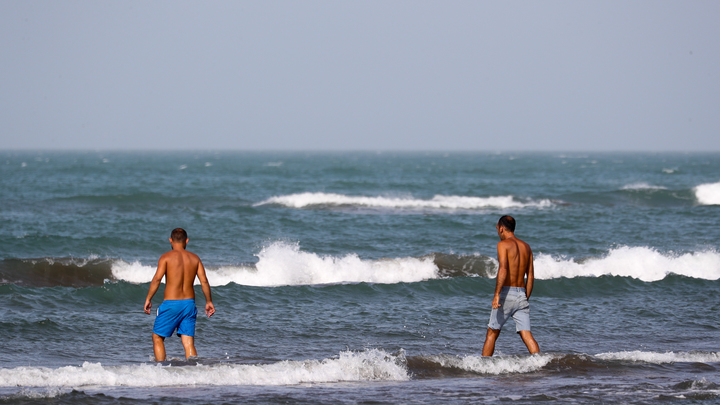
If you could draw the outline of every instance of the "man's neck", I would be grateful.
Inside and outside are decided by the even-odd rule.
[[[508,239],[515,238],[514,233],[506,231],[504,232],[503,232],[501,236],[501,240],[503,240],[503,241]]]

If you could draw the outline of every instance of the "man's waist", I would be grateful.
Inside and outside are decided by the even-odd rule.
[[[166,303],[171,305],[174,304],[180,305],[190,303],[194,303],[196,299],[192,298],[188,298],[190,299],[167,299],[163,300],[163,303]]]
[[[524,293],[526,292],[526,288],[524,287],[511,287],[506,286],[502,287],[501,293],[506,292],[515,292]]]

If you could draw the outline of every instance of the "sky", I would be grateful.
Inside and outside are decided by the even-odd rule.
[[[720,1],[370,1],[0,1],[0,150],[192,150],[459,151],[720,151]]]

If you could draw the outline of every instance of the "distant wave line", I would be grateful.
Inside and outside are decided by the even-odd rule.
[[[317,192],[316,193],[306,192],[272,197],[253,205],[258,206],[273,204],[294,208],[304,208],[312,206],[357,206],[378,208],[443,209],[521,208],[528,207],[536,207],[541,208],[553,206],[553,202],[547,199],[536,201],[520,202],[513,195],[501,196],[479,197],[449,195],[451,196],[436,195],[430,199],[419,199],[407,197],[386,197],[350,196],[342,194]]]
[[[640,182],[638,183],[634,183],[626,185],[621,188],[623,190],[665,190],[668,188],[661,186],[651,185],[651,184],[644,182]]]

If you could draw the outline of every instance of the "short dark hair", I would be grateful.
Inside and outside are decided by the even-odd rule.
[[[187,234],[185,230],[181,228],[175,228],[171,233],[171,239],[175,242],[185,242],[188,238],[187,239]]]
[[[509,232],[514,232],[516,224],[516,222],[514,218],[508,215],[504,215],[499,219],[498,224],[500,226],[506,228]]]

